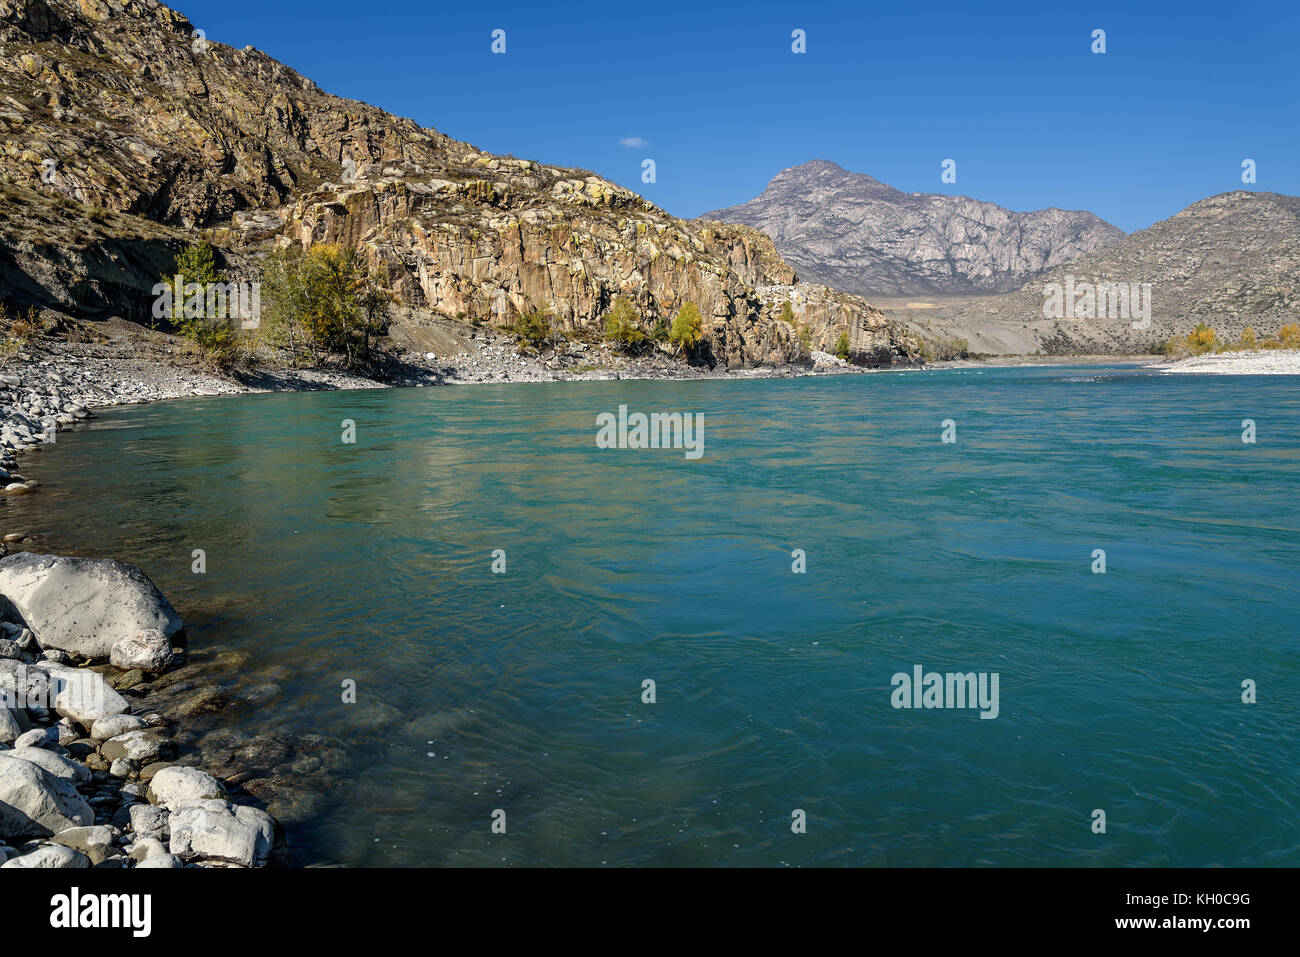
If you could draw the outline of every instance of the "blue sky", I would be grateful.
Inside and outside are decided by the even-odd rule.
[[[492,152],[585,168],[636,190],[675,215],[687,217],[751,199],[778,170],[816,158],[828,159],[904,190],[964,194],[1019,210],[1052,206],[1090,210],[1127,231],[1142,228],[1207,195],[1241,188],[1300,194],[1300,2],[1013,2],[677,3],[454,3],[425,0],[312,0],[174,0],[174,5],[214,41],[260,48],[315,80],[327,92],[365,101]],[[1241,163],[1256,160],[1257,184],[1241,184]],[[791,53],[791,31],[806,30],[807,53]],[[491,54],[492,30],[506,30],[506,54]],[[939,181],[944,159],[956,160],[957,183]],[[1092,30],[1105,29],[1107,52],[1091,53]],[[641,182],[643,158],[656,163],[656,183]]]

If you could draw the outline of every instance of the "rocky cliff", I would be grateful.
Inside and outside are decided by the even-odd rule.
[[[387,268],[403,315],[424,314],[508,324],[522,311],[549,305],[565,329],[594,331],[617,294],[632,298],[647,325],[693,300],[705,318],[708,354],[719,364],[746,365],[797,360],[801,352],[796,326],[779,319],[788,300],[817,348],[829,349],[843,330],[863,360],[883,364],[915,356],[918,343],[863,298],[801,282],[763,234],[740,225],[679,220],[627,190],[588,172],[489,154],[376,108],[323,93],[311,81],[250,46],[239,51],[199,35],[184,16],[151,0],[0,0],[0,297],[95,316],[117,314],[144,321],[151,288],[179,245],[203,229],[237,272],[255,271],[257,257],[276,244],[336,241],[358,247]]]
[[[866,175],[851,173],[834,163],[816,160],[778,173],[759,197],[741,205],[707,214],[710,218],[753,226],[771,236],[781,254],[810,280],[862,295],[970,294],[1009,291],[1049,268],[1121,239],[1125,233],[1087,212],[1050,209],[1019,213],[962,196],[904,193]]]

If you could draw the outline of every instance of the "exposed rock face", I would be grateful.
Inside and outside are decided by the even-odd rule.
[[[1142,353],[1205,322],[1229,342],[1237,339],[1247,324],[1260,336],[1275,335],[1282,325],[1300,321],[1300,197],[1261,192],[1233,191],[1204,199],[1147,229],[1135,232],[1120,242],[1045,273],[1013,293],[973,301],[922,314],[933,332],[969,339],[975,351],[1013,353]],[[1076,283],[1150,284],[1150,325],[1135,329],[1133,318],[1044,318],[1045,288],[1050,282],[1064,285],[1068,277]]]
[[[169,637],[182,629],[182,621],[166,598],[138,568],[113,559],[90,559],[40,555],[23,552],[0,559],[0,594],[17,612],[43,648],[53,648],[95,659],[107,659],[118,641],[148,630],[157,630]]]
[[[549,306],[564,330],[595,331],[617,294],[637,304],[646,328],[693,300],[705,320],[706,356],[727,366],[793,361],[805,356],[796,327],[778,318],[798,279],[763,235],[747,228],[678,220],[635,194],[587,172],[491,155],[368,105],[324,94],[310,81],[259,51],[197,41],[185,17],[148,0],[0,0],[0,200],[0,295],[70,311],[147,320],[150,290],[191,227],[215,227],[232,272],[248,274],[269,245],[335,241],[363,249],[373,261],[386,265],[401,308],[506,325],[524,311]],[[795,318],[807,326],[814,348],[831,349],[842,331],[862,358],[875,363],[911,358],[919,345],[863,298],[799,284]]]
[[[1045,270],[1123,238],[1125,233],[1088,212],[1054,209],[1020,212],[961,196],[904,193],[863,174],[850,173],[831,161],[816,160],[778,173],[759,197],[741,205],[707,214],[708,218],[754,226],[772,237],[778,251],[808,279],[856,294],[882,296],[942,293],[1008,292]]]

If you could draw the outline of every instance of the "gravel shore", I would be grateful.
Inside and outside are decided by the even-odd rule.
[[[1262,350],[1251,352],[1236,352],[1190,357],[1182,359],[1151,363],[1148,367],[1166,373],[1186,373],[1232,375],[1300,375],[1300,350]]]

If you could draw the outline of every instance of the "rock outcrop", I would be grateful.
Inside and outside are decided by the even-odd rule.
[[[705,358],[727,366],[804,361],[799,324],[816,348],[830,350],[843,332],[862,362],[911,360],[919,344],[863,298],[801,283],[762,233],[742,227],[680,220],[631,192],[589,172],[492,155],[369,105],[328,95],[288,67],[252,48],[237,49],[200,37],[186,17],[150,0],[0,0],[0,296],[80,314],[147,320],[151,288],[191,229],[209,227],[233,274],[252,275],[259,256],[275,244],[345,243],[386,267],[401,310],[505,326],[529,309],[550,308],[563,331],[594,334],[616,295],[634,301],[647,331],[691,300],[705,317]]]
[[[817,160],[777,173],[760,196],[744,204],[706,214],[709,218],[756,227],[773,238],[777,250],[809,280],[865,296],[990,293],[1012,290],[1043,271],[1123,238],[1125,233],[1088,212],[1053,209],[1019,212],[963,196],[904,193],[865,174],[850,173],[831,161]]]

